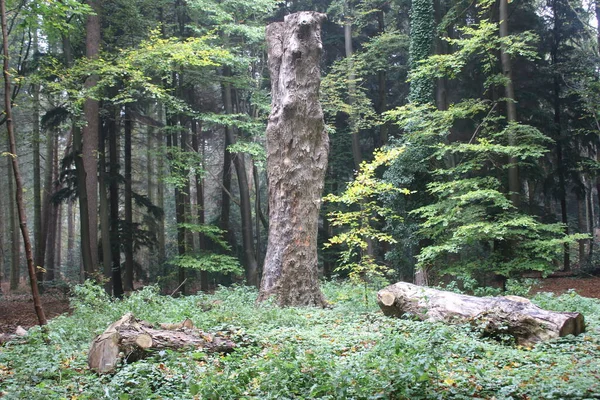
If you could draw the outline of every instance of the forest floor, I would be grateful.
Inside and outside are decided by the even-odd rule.
[[[21,326],[26,329],[37,324],[37,318],[34,311],[33,302],[30,295],[26,294],[8,294],[4,295],[0,295],[0,334],[5,333],[14,333],[17,327]],[[532,288],[532,293],[545,292],[551,292],[558,295],[573,289],[581,296],[600,299],[600,277],[591,276],[587,277],[552,277],[541,280],[537,285]],[[70,311],[68,295],[60,292],[52,292],[42,295],[42,302],[47,318],[50,319]],[[3,290],[2,293],[7,293],[9,290]]]

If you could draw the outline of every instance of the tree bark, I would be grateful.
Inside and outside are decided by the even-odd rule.
[[[503,74],[507,81],[505,87],[505,91],[507,118],[508,123],[517,122],[516,108],[514,86],[512,78],[512,65],[510,55],[505,51],[504,44],[501,47],[501,62]],[[517,209],[520,205],[520,184],[517,163],[518,161],[516,157],[509,157],[508,179],[509,185],[509,194],[511,202]],[[508,23],[509,14],[508,5],[508,0],[500,0],[499,5],[499,19],[500,17],[499,34],[500,38],[505,38],[509,36]],[[514,146],[517,144],[513,133],[509,135],[509,145]]]
[[[12,201],[16,196],[14,185],[14,175],[11,157],[6,157],[7,163],[7,180],[8,182],[7,189],[9,197],[8,205],[9,223],[11,247],[11,251],[10,282],[10,290],[13,291],[18,288],[20,281],[20,244],[19,233],[17,223],[17,212],[14,201]],[[10,137],[8,140],[7,149],[10,149]]]
[[[85,182],[87,199],[88,215],[88,232],[86,236],[90,243],[91,256],[89,270],[88,272],[94,272],[97,267],[98,261],[98,180],[97,172],[98,168],[97,158],[99,134],[99,104],[97,100],[89,98],[85,101],[83,108],[86,124],[83,128],[82,143],[82,155],[86,178]],[[97,58],[99,54],[99,47],[101,40],[101,30],[99,17],[101,10],[101,3],[97,0],[88,0],[88,4],[94,11],[96,15],[88,15],[86,26],[86,57],[93,59]],[[90,76],[85,83],[86,87],[90,88],[96,85],[98,78],[97,76]]]
[[[91,369],[100,374],[114,372],[121,358],[126,358],[128,362],[137,361],[151,354],[152,350],[200,348],[204,351],[229,353],[236,347],[235,343],[220,333],[212,335],[194,328],[192,322],[188,319],[179,324],[161,324],[161,329],[156,328],[150,323],[136,319],[129,313],[111,325],[100,335],[96,336],[91,345],[88,355],[88,364]]]
[[[35,259],[35,265],[43,265],[43,256],[40,252],[44,238],[42,232],[42,201],[41,175],[40,154],[40,144],[41,140],[40,131],[40,85],[35,82],[32,86],[33,108],[33,122],[32,126],[33,136],[32,142],[33,146],[33,181],[34,219],[34,237]],[[33,29],[33,51],[35,55],[39,52],[38,39],[38,29]]]
[[[536,306],[527,299],[516,296],[492,297],[479,297],[463,295],[419,286],[403,282],[398,282],[379,291],[377,295],[379,305],[385,315],[397,317],[409,316],[428,321],[440,321],[448,323],[470,323],[481,329],[488,335],[508,334],[514,337],[518,344],[526,345],[572,334],[577,335],[585,331],[584,317],[578,312],[555,312],[542,309]]]
[[[561,20],[557,8],[556,0],[552,1],[552,8],[554,20],[553,33],[553,39],[551,51],[551,57],[552,65],[555,69],[553,79],[553,96],[554,118],[554,126],[556,146],[557,169],[559,184],[558,193],[561,211],[561,221],[564,225],[565,236],[569,234],[567,201],[567,190],[565,174],[565,170],[566,166],[563,162],[564,154],[563,148],[564,140],[562,133],[561,112],[561,83],[562,77],[558,69],[558,63],[560,40]],[[570,252],[569,243],[565,243],[563,247],[563,268],[566,272],[570,270]]]
[[[253,286],[259,286],[258,277],[258,268],[254,246],[252,219],[252,207],[250,197],[248,179],[244,157],[242,153],[236,153],[231,156],[236,172],[240,197],[240,211],[242,230],[242,243],[244,254],[244,263],[246,279],[247,284]],[[226,114],[233,114],[232,87],[230,82],[226,81],[223,84],[223,99]],[[227,126],[225,129],[226,140],[227,146],[231,145],[236,143],[233,127]],[[229,69],[225,68],[224,74],[227,79],[231,74]]]
[[[106,125],[104,123],[100,133],[99,150],[99,200],[102,252],[102,260],[104,279],[104,287],[105,291],[108,295],[112,295],[113,291],[112,276],[111,267],[112,257],[109,208],[108,186],[106,182],[106,178],[108,173],[106,166],[106,146],[107,132]]]
[[[113,291],[113,295],[118,298],[123,297],[123,288],[121,274],[121,256],[119,226],[119,201],[118,174],[119,165],[118,142],[118,134],[116,120],[116,110],[112,109],[112,115],[108,116],[106,121],[109,140],[109,145],[110,181],[109,185],[110,213],[110,241],[112,260],[111,272]]]
[[[192,120],[192,148],[201,158],[201,165],[195,169],[194,182],[196,189],[197,224],[201,225],[205,224],[204,180],[203,176],[205,168],[205,149],[202,125],[198,121]],[[200,289],[205,292],[209,290],[208,271],[200,271]],[[203,232],[198,232],[198,241],[199,251],[202,252],[206,251],[206,238]]]
[[[33,256],[30,238],[27,225],[27,217],[23,197],[23,188],[17,155],[12,113],[11,94],[11,83],[9,71],[9,48],[6,15],[6,5],[5,0],[0,0],[0,14],[2,22],[3,60],[4,94],[6,125],[8,135],[10,158],[12,163],[16,192],[16,201],[19,219],[19,223],[24,245],[35,312],[40,325],[45,325],[47,322],[41,302],[37,285],[36,273]]]
[[[132,180],[132,122],[128,107],[125,107],[124,122],[124,133],[125,137],[124,150],[124,176],[125,182],[124,195],[125,229],[123,230],[124,236],[125,269],[124,290],[129,291],[133,291],[134,275],[133,240],[133,234],[132,230],[133,224]]]
[[[345,54],[348,71],[348,105],[352,108],[355,102],[356,94],[356,75],[354,69],[352,38],[352,13],[348,1],[344,1],[344,42]],[[362,161],[362,155],[360,145],[360,141],[359,132],[356,126],[356,118],[352,113],[349,117],[349,122],[352,139],[352,151],[354,163],[354,167],[357,172],[360,168],[360,165]]]
[[[58,180],[58,171],[59,167],[58,162],[58,136],[54,135],[52,139],[52,146],[53,150],[52,159],[50,163],[50,174],[51,178],[49,184],[49,191],[46,192],[45,202],[47,202],[48,218],[46,224],[46,237],[47,241],[46,248],[45,271],[46,269],[45,278],[51,281],[55,280],[56,258],[56,247],[58,232],[58,205],[52,202],[51,198],[56,189],[55,181],[56,183]]]
[[[285,17],[284,22],[270,24],[267,28],[268,55],[272,87],[272,108],[266,132],[267,156],[267,171],[269,194],[269,235],[259,300],[264,300],[274,294],[280,305],[288,306],[307,305],[324,306],[325,301],[319,287],[318,276],[317,244],[318,218],[328,159],[329,139],[324,127],[323,114],[319,101],[320,72],[319,63],[322,51],[321,32],[321,22],[327,17],[323,14],[314,12],[299,12]]]

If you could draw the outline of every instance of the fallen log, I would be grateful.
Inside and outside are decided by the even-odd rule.
[[[156,328],[150,323],[135,319],[131,313],[127,313],[120,319],[111,325],[93,340],[88,355],[88,364],[91,369],[101,374],[113,372],[121,360],[125,359],[130,363],[146,357],[152,351],[166,349],[183,349],[187,348],[198,349],[208,352],[230,352],[236,347],[235,343],[228,338],[218,335],[209,334],[193,327],[192,321],[188,319],[179,324],[161,324],[161,328]]]
[[[555,312],[542,309],[533,304],[530,300],[517,296],[489,297],[478,297],[459,294],[415,285],[403,282],[398,282],[379,291],[377,295],[379,306],[385,315],[398,317],[409,316],[428,321],[440,321],[448,323],[471,323],[484,331],[488,335],[508,334],[514,337],[519,345],[527,345],[571,334],[577,335],[585,331],[584,317],[578,312]]]

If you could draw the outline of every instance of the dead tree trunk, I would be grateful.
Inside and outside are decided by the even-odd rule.
[[[88,355],[88,364],[91,369],[99,373],[106,373],[113,372],[121,359],[125,357],[129,363],[143,358],[153,350],[192,348],[200,348],[208,352],[231,352],[236,345],[230,339],[221,335],[212,335],[194,328],[192,321],[188,319],[179,324],[161,324],[161,329],[153,327],[150,323],[135,319],[131,313],[127,313],[122,318],[111,325],[100,335],[93,340]]]
[[[318,217],[328,158],[329,140],[324,128],[323,113],[318,99],[320,80],[319,62],[322,51],[320,24],[327,16],[314,12],[300,12],[286,16],[283,23],[271,23],[266,30],[272,90],[272,108],[266,132],[269,199],[269,235],[259,300],[275,295],[280,305],[311,305],[322,306],[325,302],[318,283],[317,250]]]
[[[584,317],[578,312],[555,312],[542,309],[536,306],[527,299],[516,296],[490,297],[478,297],[458,294],[419,286],[403,282],[398,282],[379,291],[377,296],[379,305],[385,315],[400,317],[404,315],[413,316],[421,320],[434,321],[442,321],[450,323],[471,323],[483,329],[485,333],[490,335],[501,334],[508,334],[514,337],[518,344],[526,345],[571,334],[577,335],[585,331]]]

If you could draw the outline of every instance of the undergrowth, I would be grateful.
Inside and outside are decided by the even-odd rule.
[[[532,300],[546,309],[584,312],[589,332],[576,338],[571,336],[530,347],[521,347],[483,338],[469,327],[387,318],[380,313],[374,301],[364,304],[364,287],[347,284],[325,283],[322,288],[332,307],[328,309],[304,308],[279,308],[269,303],[255,305],[256,291],[245,287],[222,288],[212,295],[190,296],[176,299],[159,295],[155,287],[147,287],[123,300],[110,301],[100,288],[88,283],[75,289],[72,316],[62,316],[50,321],[46,333],[35,327],[26,339],[0,346],[0,397],[10,399],[308,399],[590,399],[600,397],[600,301],[570,293],[557,297],[547,294],[536,295]],[[87,369],[87,351],[93,337],[126,312],[133,312],[136,317],[152,322],[177,322],[190,317],[196,326],[210,332],[228,330],[241,345],[230,355],[207,354],[200,352],[160,352],[145,360],[123,365],[112,375],[98,376]],[[369,299],[375,299],[375,291],[370,290]]]

